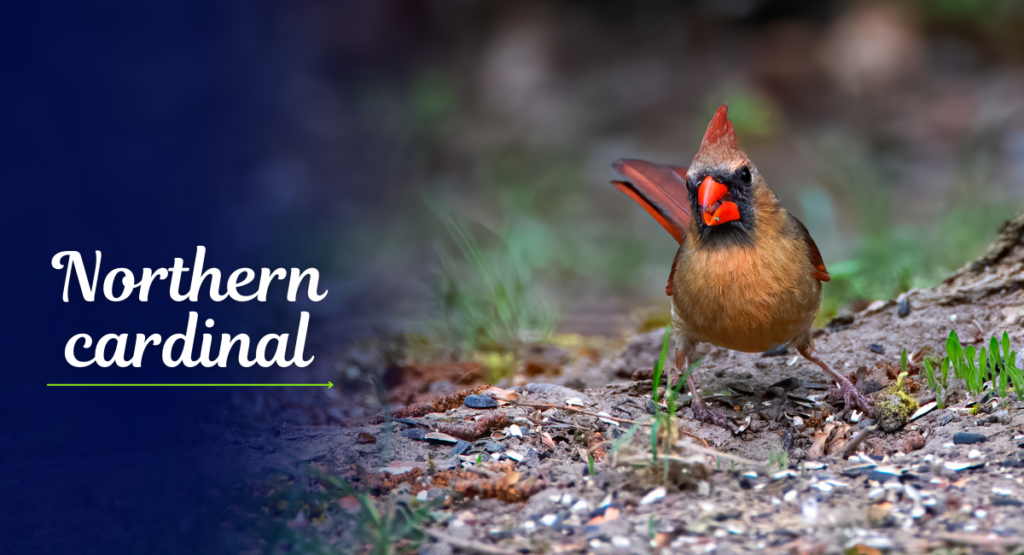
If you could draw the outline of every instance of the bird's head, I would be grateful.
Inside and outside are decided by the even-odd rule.
[[[755,225],[754,190],[764,183],[755,167],[738,145],[738,139],[732,123],[728,118],[727,105],[721,105],[709,124],[700,148],[686,174],[687,186],[698,231],[703,240],[737,240],[743,242],[749,239]]]

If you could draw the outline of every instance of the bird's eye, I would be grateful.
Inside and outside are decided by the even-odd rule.
[[[745,183],[750,184],[752,178],[749,169],[745,166],[739,170],[739,175],[740,179]]]

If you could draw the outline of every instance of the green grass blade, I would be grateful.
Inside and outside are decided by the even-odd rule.
[[[654,366],[652,391],[652,398],[656,405],[656,410],[657,412],[658,392],[662,375],[665,367],[665,361],[667,357],[669,341],[671,332],[671,326],[666,327],[661,350],[659,357]]]

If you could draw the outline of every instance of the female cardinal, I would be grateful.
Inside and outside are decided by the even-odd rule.
[[[737,136],[723,104],[711,119],[699,150],[689,168],[665,166],[638,160],[617,160],[613,167],[630,181],[613,181],[614,185],[648,211],[679,243],[665,293],[672,298],[672,325],[676,333],[675,365],[680,371],[688,368],[697,344],[703,342],[743,352],[762,352],[788,343],[834,378],[847,412],[855,407],[871,414],[872,402],[857,390],[851,382],[815,356],[811,327],[821,301],[822,282],[831,280],[820,253],[804,225],[785,210],[738,144]],[[686,382],[693,395],[692,406],[696,419],[726,427],[727,422],[723,414],[711,411],[697,393],[692,376]]]

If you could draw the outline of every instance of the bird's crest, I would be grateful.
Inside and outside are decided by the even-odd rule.
[[[718,149],[727,149],[729,150],[738,149],[738,138],[732,123],[728,118],[728,107],[724,103],[716,112],[710,122],[704,135],[700,149],[702,151],[713,148]]]

